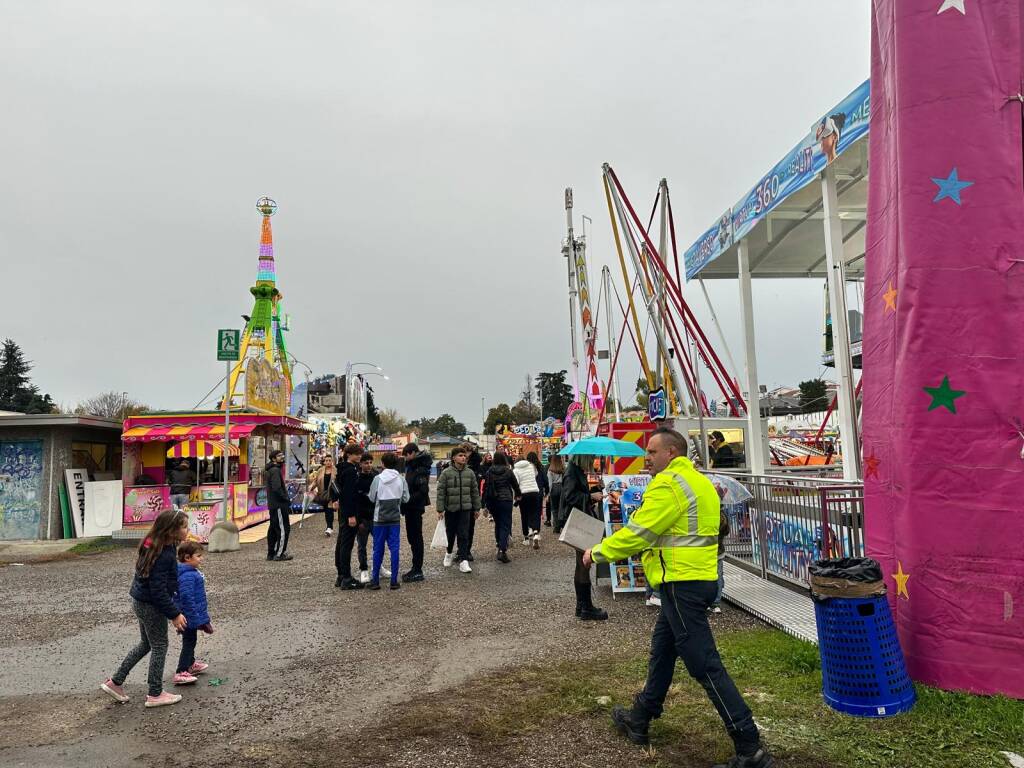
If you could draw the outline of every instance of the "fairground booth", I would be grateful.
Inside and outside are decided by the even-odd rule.
[[[188,469],[178,477],[190,480],[189,499],[184,508],[190,516],[190,537],[205,542],[214,523],[227,519],[242,528],[269,519],[264,473],[271,454],[278,449],[286,453],[285,474],[293,492],[300,492],[309,450],[309,440],[289,440],[289,436],[308,436],[315,428],[288,413],[292,391],[291,371],[284,336],[287,327],[281,306],[282,294],[278,291],[270,219],[278,209],[273,199],[261,198],[256,205],[262,219],[257,281],[249,290],[255,300],[243,331],[222,331],[218,334],[219,354],[224,348],[221,337],[235,333],[228,361],[227,388],[217,407],[210,410],[148,413],[125,419],[123,434],[123,537],[141,536],[160,512],[171,506],[171,473],[175,468]],[[305,455],[294,456],[298,445]]]
[[[304,421],[288,415],[238,411],[231,414],[230,433],[226,440],[223,411],[146,414],[126,419],[123,435],[124,527],[146,529],[161,510],[171,506],[168,472],[185,461],[195,478],[186,510],[190,517],[190,533],[201,541],[206,539],[213,524],[219,520],[231,520],[241,528],[267,520],[269,515],[266,496],[264,471],[273,450],[287,450],[288,436],[306,434]],[[226,452],[229,498],[226,507],[223,500]]]

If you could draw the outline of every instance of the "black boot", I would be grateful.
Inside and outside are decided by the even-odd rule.
[[[611,714],[613,722],[619,731],[623,733],[632,744],[645,745],[649,744],[649,736],[648,731],[650,719],[650,714],[635,703],[630,711],[620,706],[614,707]]]
[[[763,748],[759,747],[753,754],[738,754],[734,756],[725,764],[717,764],[712,768],[771,768],[776,764],[771,755]]]
[[[584,605],[583,590],[585,589],[589,592],[589,585],[583,585],[574,582],[574,586],[576,594],[576,600],[575,615],[577,618],[581,617]]]
[[[590,583],[578,585],[580,591],[579,593],[582,600],[582,608],[579,617],[583,620],[596,620],[600,621],[607,620],[608,616],[607,612],[595,606],[592,601],[592,592]]]

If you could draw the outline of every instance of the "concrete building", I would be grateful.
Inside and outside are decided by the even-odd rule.
[[[27,539],[60,539],[63,533],[59,488],[65,481],[65,469],[82,469],[88,472],[90,480],[121,478],[121,422],[92,416],[44,414],[36,415],[0,414],[0,540]]]

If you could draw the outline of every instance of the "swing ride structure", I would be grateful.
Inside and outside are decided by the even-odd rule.
[[[706,467],[709,463],[707,434],[712,430],[722,431],[734,447],[738,464],[749,463],[763,472],[763,457],[767,454],[766,423],[760,418],[749,419],[747,405],[733,374],[727,368],[682,294],[684,284],[668,185],[663,178],[645,227],[611,165],[603,166],[603,185],[625,297],[621,295],[607,267],[601,272],[607,339],[608,376],[603,385],[597,375],[598,324],[591,310],[585,238],[575,238],[572,223],[572,190],[566,190],[568,236],[562,252],[569,260],[570,327],[578,407],[572,433],[594,432],[636,441],[643,446],[656,421],[669,421],[690,437]],[[628,334],[650,394],[649,421],[621,423],[616,374],[624,340]],[[575,326],[578,311],[583,331],[586,377],[581,397]],[[702,370],[722,394],[714,400],[723,404],[722,413],[714,409],[701,385]],[[617,336],[613,336],[611,296],[613,291],[622,319]],[[640,315],[646,315],[646,327],[654,332],[655,348],[649,352]],[[618,463],[617,472],[638,471],[636,459]],[[608,401],[604,393],[614,391],[615,422],[608,418]],[[656,215],[659,223],[659,242],[656,246],[650,234]]]

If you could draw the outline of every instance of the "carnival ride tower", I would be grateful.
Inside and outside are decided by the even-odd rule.
[[[262,358],[280,371],[284,378],[287,391],[287,400],[290,401],[292,385],[288,354],[284,338],[285,325],[281,308],[282,293],[277,289],[272,229],[270,220],[277,210],[277,203],[268,197],[261,197],[255,205],[262,217],[257,278],[255,285],[249,288],[255,302],[241,338],[240,359],[231,372],[229,381],[230,401],[233,406],[245,390],[239,391],[240,381],[244,377],[248,361],[255,358]]]
[[[581,403],[588,422],[592,413],[603,411],[605,396],[597,370],[597,331],[593,315],[586,257],[585,238],[574,236],[573,219],[573,196],[571,187],[565,191],[565,205],[567,220],[567,239],[562,253],[569,260],[568,269],[570,304],[570,321],[573,373],[573,385],[576,401]],[[576,336],[576,324],[577,302],[581,326],[586,363],[585,381],[581,388]]]

